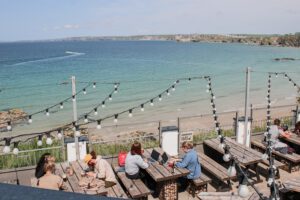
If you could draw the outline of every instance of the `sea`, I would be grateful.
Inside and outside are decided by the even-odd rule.
[[[104,119],[102,125],[113,123],[114,115],[118,114],[118,123],[138,122],[149,121],[212,113],[210,102],[211,96],[206,92],[207,86],[207,80],[201,79],[183,80],[176,84],[175,91],[170,90],[170,95],[164,93],[160,102],[157,97],[179,79],[192,77],[211,76],[213,94],[214,92],[217,112],[230,111],[243,108],[245,102],[246,68],[250,66],[250,103],[257,107],[266,105],[268,72],[285,72],[300,86],[300,48],[261,46],[230,43],[183,43],[172,41],[112,41],[76,41],[0,43],[0,111],[16,108],[22,109],[29,114],[41,111],[72,96],[71,76],[75,76],[77,92],[91,83],[96,82],[96,89],[89,85],[86,96],[81,92],[76,98],[78,118],[82,116],[103,102],[114,89],[114,83],[119,83],[118,92],[112,95],[112,100],[105,101],[105,108],[99,107],[97,117],[92,112],[89,118],[96,119]],[[50,110],[50,115],[46,117],[45,112],[32,116],[33,124],[24,123],[17,125],[13,123],[13,130],[6,134],[30,133],[49,130],[73,121],[73,103],[70,99],[61,110],[58,105]],[[295,98],[298,94],[296,88],[282,75],[272,75],[271,88],[271,94],[272,106],[295,102]],[[129,119],[127,110],[133,108],[133,117]],[[286,60],[276,61],[275,58],[293,58],[296,60]],[[147,102],[144,106],[144,111],[140,111],[140,105]],[[154,106],[150,106],[149,101],[154,98]]]

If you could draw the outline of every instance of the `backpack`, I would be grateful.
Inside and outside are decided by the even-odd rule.
[[[124,151],[120,151],[122,152],[119,152],[118,157],[118,163],[120,167],[124,167],[125,166],[125,162],[127,154],[128,153]]]

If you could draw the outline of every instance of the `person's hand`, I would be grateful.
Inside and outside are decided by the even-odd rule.
[[[94,172],[87,172],[86,175],[90,177],[95,177],[96,175],[96,173]]]

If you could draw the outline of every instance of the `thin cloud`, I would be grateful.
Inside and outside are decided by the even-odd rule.
[[[65,29],[78,29],[80,26],[77,24],[67,24],[62,27]]]

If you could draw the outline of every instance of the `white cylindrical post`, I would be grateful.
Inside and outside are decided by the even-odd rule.
[[[76,100],[77,102],[76,91],[76,85],[75,76],[73,76],[71,77],[72,83],[72,96],[75,97],[73,101],[73,121],[77,122],[77,105]],[[76,160],[79,160],[80,159],[79,154],[79,146],[78,137],[74,134],[75,145],[76,153]]]
[[[251,137],[250,139],[250,129],[248,127],[248,114],[249,102],[250,86],[250,72],[251,68],[249,67],[247,67],[246,74],[246,85],[245,102],[245,118],[244,135],[245,133],[244,141],[244,145],[248,146],[249,148],[250,141]]]

